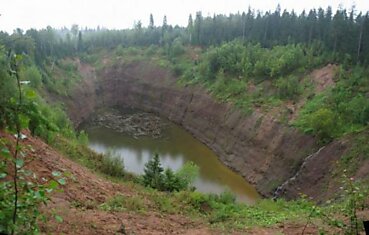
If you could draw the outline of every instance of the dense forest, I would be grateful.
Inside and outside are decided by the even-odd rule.
[[[143,27],[140,21],[135,24],[133,29],[115,30],[100,28],[94,29],[80,28],[75,24],[71,28],[55,29],[48,27],[42,30],[31,29],[24,32],[20,29],[16,30],[12,35],[2,32],[0,36],[1,42],[9,48],[13,48],[16,53],[26,53],[34,56],[37,63],[49,56],[58,58],[69,55],[98,48],[113,48],[119,45],[126,46],[145,46],[156,45],[169,47],[179,44],[198,46],[212,46],[239,39],[243,42],[259,43],[263,48],[270,48],[277,45],[297,44],[301,43],[308,46],[315,45],[319,51],[327,51],[335,54],[334,58],[337,62],[342,61],[365,64],[369,64],[369,13],[357,12],[354,7],[350,10],[344,9],[339,9],[335,12],[329,7],[325,10],[321,8],[304,11],[300,14],[294,12],[282,11],[279,5],[274,12],[261,13],[251,9],[246,12],[228,15],[218,15],[204,17],[201,12],[197,12],[195,16],[190,15],[187,27],[169,25],[165,16],[160,26],[154,22],[154,16],[150,14],[150,22],[148,27]]]
[[[346,232],[358,232],[356,211],[359,207],[364,208],[367,184],[349,179],[348,174],[356,171],[360,162],[366,161],[369,150],[366,145],[369,138],[366,133],[369,121],[369,12],[357,12],[353,6],[351,10],[314,9],[300,13],[284,11],[278,6],[275,10],[263,13],[250,9],[241,13],[226,15],[203,16],[201,12],[189,16],[187,27],[169,25],[165,16],[159,24],[151,14],[147,28],[139,21],[130,29],[113,30],[104,28],[90,29],[74,25],[69,28],[55,29],[49,26],[45,29],[16,30],[11,34],[0,31],[0,148],[1,152],[0,173],[0,232],[12,234],[38,231],[37,223],[42,216],[35,206],[48,202],[50,193],[65,185],[66,176],[53,171],[53,179],[45,183],[29,180],[31,173],[23,169],[27,163],[27,154],[33,150],[21,145],[22,130],[28,129],[30,135],[37,136],[73,160],[115,180],[123,178],[133,184],[138,183],[150,189],[143,194],[160,202],[160,213],[185,208],[187,214],[208,219],[210,224],[225,223],[232,228],[253,225],[267,226],[289,219],[308,217],[319,218],[330,226]],[[266,112],[276,107],[282,110],[278,122],[315,138],[320,148],[351,133],[357,147],[341,160],[345,173],[345,197],[337,204],[319,207],[305,198],[291,202],[266,200],[254,207],[236,204],[233,196],[227,193],[220,195],[208,195],[187,191],[190,183],[183,172],[164,171],[157,157],[147,164],[146,175],[143,180],[124,171],[124,165],[117,159],[92,153],[87,147],[88,138],[84,132],[75,130],[65,111],[63,104],[50,104],[45,97],[68,97],[72,88],[82,80],[77,67],[72,61],[77,60],[99,69],[101,65],[102,55],[112,58],[111,63],[119,65],[123,61],[143,60],[152,61],[167,69],[177,78],[180,86],[200,85],[221,102],[230,102],[247,116],[257,108]],[[306,77],[312,70],[329,65],[335,66],[335,86],[316,94]],[[304,104],[295,120],[290,122],[286,116],[291,113],[286,104],[295,104],[302,100]],[[114,211],[119,203],[127,203],[126,198],[104,203],[99,209]],[[8,133],[15,137],[15,141],[9,143],[4,137],[10,138]],[[63,219],[55,214],[53,218],[62,224]],[[165,191],[165,195],[151,189]],[[339,219],[343,212],[345,220]],[[245,90],[252,85],[254,90]],[[172,192],[183,191],[177,194]]]

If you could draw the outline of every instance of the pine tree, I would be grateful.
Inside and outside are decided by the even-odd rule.
[[[150,18],[149,29],[154,29],[154,19],[152,14],[150,14]]]
[[[187,31],[189,35],[189,43],[192,44],[193,27],[193,21],[191,13],[189,16],[188,22]]]
[[[144,171],[143,180],[143,184],[146,186],[153,187],[151,188],[161,189],[163,185],[163,174],[162,174],[164,170],[160,162],[159,155],[155,154],[153,158],[147,163],[146,162]]]
[[[82,33],[83,32],[79,31],[78,36],[77,48],[78,52],[82,52],[83,50],[83,46]]]

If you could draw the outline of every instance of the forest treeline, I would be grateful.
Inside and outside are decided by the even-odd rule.
[[[369,12],[356,12],[354,6],[351,10],[341,9],[333,12],[331,7],[315,9],[298,14],[293,11],[281,10],[279,5],[275,10],[262,13],[249,9],[245,12],[227,15],[204,16],[201,12],[189,16],[187,27],[182,27],[169,25],[165,16],[160,24],[155,24],[153,15],[150,15],[150,24],[144,28],[141,21],[135,22],[133,29],[112,30],[101,28],[94,29],[80,28],[76,24],[70,28],[54,29],[50,27],[40,30],[31,29],[24,32],[19,28],[10,35],[4,32],[0,32],[0,42],[8,48],[13,48],[16,53],[26,53],[35,57],[35,61],[39,64],[47,57],[59,58],[99,48],[114,48],[119,45],[127,47],[132,46],[147,46],[151,45],[170,46],[177,44],[200,46],[206,47],[212,45],[217,45],[237,39],[250,43],[257,43],[266,48],[271,48],[276,45],[297,44],[318,45],[320,49],[335,54],[335,62],[343,62],[369,64]]]

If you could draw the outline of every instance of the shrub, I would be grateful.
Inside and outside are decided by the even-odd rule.
[[[314,134],[315,134],[324,142],[331,140],[335,135],[337,124],[336,118],[334,112],[333,113],[330,109],[324,108],[322,108],[318,110],[311,114],[309,122],[310,126],[311,127]]]
[[[188,189],[193,181],[194,181],[198,174],[198,166],[191,162],[185,164],[178,172],[174,172],[168,168],[164,171],[163,167],[161,165],[160,160],[158,154],[155,154],[153,158],[149,162],[145,164],[144,174],[142,177],[142,182],[144,186],[153,188],[162,191],[169,191],[167,192],[179,191]]]
[[[27,67],[21,70],[20,75],[24,80],[29,80],[30,82],[30,86],[37,89],[40,88],[42,82],[42,78],[41,74],[35,65],[30,67]]]
[[[115,55],[118,56],[123,56],[124,54],[124,47],[123,49],[122,45],[119,45],[116,49],[115,51]]]
[[[192,162],[187,162],[175,175],[178,179],[180,185],[179,190],[183,190],[188,189],[197,177],[199,173],[199,167]]]
[[[176,38],[173,42],[170,49],[170,54],[171,58],[175,58],[180,56],[181,55],[185,52],[185,48],[184,48],[182,40],[180,38]]]
[[[86,132],[82,130],[82,132],[81,130],[78,136],[78,142],[83,145],[86,146],[88,145],[88,136]]]
[[[224,204],[230,204],[235,203],[236,199],[235,195],[231,192],[229,191],[225,191],[221,193],[218,198],[217,201]]]
[[[278,94],[280,98],[285,99],[294,99],[301,93],[301,89],[298,78],[295,76],[288,76],[286,77],[280,77],[276,82],[276,86],[278,89]]]
[[[162,185],[159,190],[171,192],[172,191],[180,191],[182,188],[182,183],[175,173],[169,168],[167,168],[164,172],[163,176],[163,180]]]
[[[102,159],[100,169],[104,174],[115,177],[123,177],[125,176],[124,163],[122,158],[116,153],[110,150],[109,151],[105,153]]]
[[[147,208],[142,198],[138,196],[132,196],[128,197],[120,194],[115,196],[100,206],[102,210],[111,211],[143,211]]]

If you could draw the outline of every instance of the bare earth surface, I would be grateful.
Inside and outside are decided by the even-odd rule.
[[[316,95],[320,93],[321,93],[327,89],[335,86],[334,78],[337,69],[337,65],[336,65],[329,64],[324,67],[317,69],[313,70],[310,75],[309,73],[308,79],[314,86],[314,88],[313,93]],[[286,104],[287,108],[291,111],[291,114],[289,118],[290,121],[293,121],[297,119],[299,112],[303,106],[306,102],[308,97],[307,97],[300,99],[298,102],[294,103],[290,102]]]
[[[123,225],[127,234],[192,234],[190,235],[226,234],[301,234],[304,225],[282,224],[274,228],[258,228],[246,229],[242,231],[226,231],[210,227],[206,221],[195,220],[182,215],[168,214],[161,214],[157,211],[135,212],[109,212],[99,209],[97,205],[104,203],[107,199],[117,194],[122,194],[129,197],[138,193],[134,187],[112,182],[95,174],[88,169],[66,158],[54,150],[38,138],[29,137],[21,144],[29,146],[31,150],[28,159],[27,167],[33,171],[39,178],[52,179],[52,172],[57,171],[62,172],[67,177],[67,183],[60,192],[54,192],[51,197],[51,201],[47,205],[42,207],[42,212],[47,215],[47,222],[41,224],[41,232],[44,234],[119,234]],[[315,228],[308,227],[305,234],[314,234],[317,232]],[[57,222],[54,218],[55,214],[60,216],[64,219],[62,223]],[[5,136],[9,139],[15,139],[0,131],[0,136]],[[29,136],[28,132],[24,133]]]
[[[63,217],[63,223],[59,223],[51,219],[46,224],[42,225],[43,232],[54,234],[114,234],[118,232],[123,224],[128,234],[212,234],[210,229],[199,222],[195,222],[188,218],[178,215],[167,215],[163,216],[156,212],[143,214],[126,212],[113,213],[107,212],[97,209],[94,205],[103,203],[109,198],[118,193],[127,196],[135,194],[134,190],[112,182],[96,175],[89,170],[66,158],[56,152],[40,140],[36,138],[30,138],[25,142],[34,148],[34,160],[29,166],[39,177],[50,178],[53,171],[59,171],[64,173],[69,176],[62,192],[54,193],[48,205],[41,210],[50,215],[50,219],[54,213]]]

